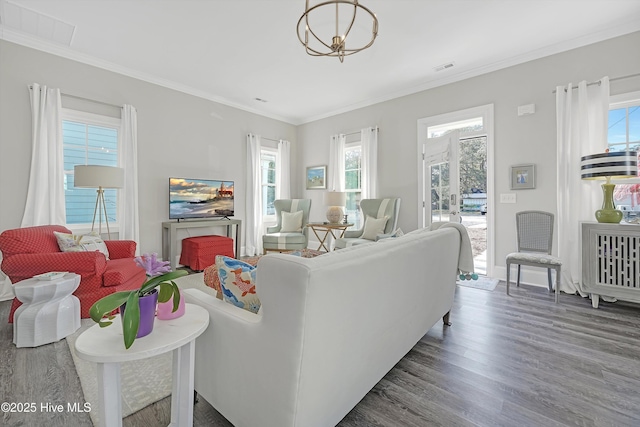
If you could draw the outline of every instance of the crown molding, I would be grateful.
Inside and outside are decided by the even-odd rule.
[[[287,117],[266,112],[242,105],[211,93],[146,73],[141,72],[106,61],[99,59],[87,54],[77,52],[68,47],[14,31],[0,23],[0,39],[1,39],[51,54],[157,85],[258,115],[287,123],[296,126],[312,122],[391,100],[492,72],[609,39],[640,31],[640,21],[632,17],[627,23],[567,41],[554,44],[520,55],[469,70],[447,75],[440,78],[431,80],[377,97],[346,105],[342,107],[319,115],[303,117]]]
[[[323,114],[300,119],[299,125],[309,123],[380,103],[405,96],[475,77],[524,63],[603,41],[635,32],[640,31],[640,20],[633,19],[622,25],[567,41],[546,46],[542,48],[513,57],[469,70],[448,75],[438,79],[432,80],[378,97],[347,105],[339,109]]]
[[[272,114],[235,103],[224,98],[186,85],[181,84],[146,73],[141,72],[76,51],[68,47],[18,32],[0,24],[0,39],[1,39],[44,52],[126,76],[191,95],[241,110],[294,125],[300,124],[291,118]]]

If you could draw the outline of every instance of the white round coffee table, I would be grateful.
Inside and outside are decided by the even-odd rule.
[[[76,352],[80,358],[98,363],[98,384],[99,412],[101,423],[105,427],[122,426],[122,414],[120,370],[120,362],[143,359],[173,350],[173,379],[171,405],[171,427],[185,427],[193,425],[195,339],[206,329],[209,323],[209,314],[207,310],[195,304],[185,304],[185,315],[175,319],[167,320],[155,319],[153,333],[141,338],[137,338],[129,349],[125,349],[120,316],[116,316],[109,327],[103,328],[96,324],[82,333],[75,342]]]
[[[13,341],[16,347],[34,347],[58,341],[75,332],[80,326],[80,302],[72,293],[77,289],[80,283],[80,275],[73,273],[66,273],[60,278],[52,280],[39,280],[35,278],[27,279],[17,283],[13,287],[16,298],[23,303],[14,313],[13,331],[14,335]]]

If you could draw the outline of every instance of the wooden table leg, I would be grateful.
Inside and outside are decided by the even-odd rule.
[[[120,367],[119,363],[97,363],[98,383],[98,394],[99,414],[101,425],[105,427],[122,427],[122,405],[121,390]]]

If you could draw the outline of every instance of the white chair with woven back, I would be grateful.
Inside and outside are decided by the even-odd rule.
[[[382,199],[365,199],[361,200],[360,205],[364,218],[364,224],[362,228],[358,230],[347,230],[342,238],[335,239],[335,249],[340,249],[359,244],[368,243],[379,240],[390,235],[396,230],[400,206],[400,198],[384,198]]]
[[[309,221],[309,216],[311,204],[311,199],[279,199],[274,201],[274,207],[276,212],[277,224],[271,227],[267,227],[267,234],[263,234],[263,247],[265,255],[269,251],[280,251],[301,250],[307,248],[308,242],[308,227],[305,227]]]
[[[506,289],[509,294],[511,264],[517,264],[517,279],[516,286],[520,285],[521,265],[543,268],[547,269],[549,291],[553,291],[552,277],[551,270],[556,270],[555,302],[558,303],[562,261],[558,257],[551,255],[553,237],[554,215],[548,212],[531,210],[516,213],[517,245],[517,251],[507,255],[506,260]]]

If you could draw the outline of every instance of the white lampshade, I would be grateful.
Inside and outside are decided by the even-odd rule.
[[[324,200],[324,205],[329,206],[346,206],[346,192],[334,191],[324,192],[323,202]]]
[[[94,165],[76,165],[74,168],[74,186],[82,188],[123,188],[124,184],[124,169],[117,167]]]
[[[638,176],[638,170],[637,163],[638,155],[636,151],[626,151],[622,152],[608,152],[585,156],[581,157],[581,179],[605,179],[609,178],[613,179],[634,178]]]

